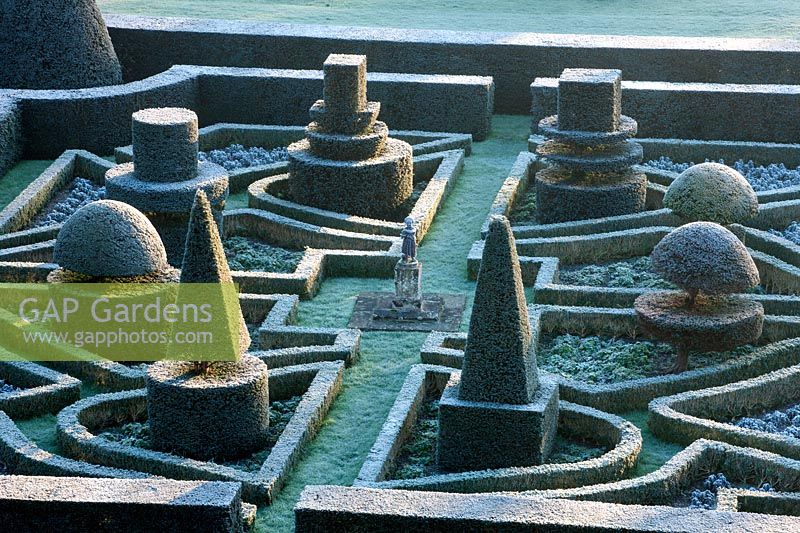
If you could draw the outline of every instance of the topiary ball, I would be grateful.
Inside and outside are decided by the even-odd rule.
[[[664,205],[680,217],[689,221],[707,221],[725,225],[742,222],[755,216],[758,212],[758,201],[755,191],[743,176],[733,168],[715,162],[708,162],[692,166],[679,175],[668,188],[663,201]]]
[[[672,231],[657,244],[651,255],[653,269],[663,277],[686,291],[697,290],[710,295],[724,294],[744,292],[760,283],[759,273],[753,260],[742,242],[730,231],[718,224],[710,222],[694,222],[680,227]]]

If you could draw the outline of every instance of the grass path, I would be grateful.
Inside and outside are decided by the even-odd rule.
[[[292,509],[303,487],[310,484],[350,484],[356,476],[389,411],[411,365],[419,363],[419,351],[427,333],[364,332],[361,359],[346,372],[343,389],[318,436],[310,445],[303,460],[290,476],[288,483],[271,506],[259,511],[257,531],[291,531],[293,524]],[[480,235],[480,229],[493,199],[519,151],[526,149],[526,139],[529,122],[527,117],[494,116],[492,135],[487,141],[474,144],[473,155],[466,160],[465,169],[419,248],[419,257],[423,264],[423,285],[426,292],[452,292],[468,294],[469,308],[475,283],[467,280],[466,257],[472,244]],[[392,291],[391,279],[334,278],[325,281],[319,294],[312,300],[301,303],[299,319],[303,325],[346,327],[358,292],[373,290]],[[464,326],[469,315],[465,313]]]
[[[387,27],[407,28],[479,31],[638,35],[714,36],[776,38],[795,38],[800,32],[800,3],[795,0],[771,0],[764,2],[749,0],[673,0],[666,2],[659,0],[458,0],[217,0],[97,0],[103,13],[120,13],[153,16],[212,18],[349,26]]]

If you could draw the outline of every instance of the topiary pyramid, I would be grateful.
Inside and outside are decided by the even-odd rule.
[[[552,449],[558,425],[558,383],[549,377],[539,378],[536,366],[535,345],[529,322],[518,256],[509,222],[505,217],[492,217],[486,237],[462,369],[461,373],[453,375],[442,393],[439,404],[439,425],[437,439],[437,466],[444,471],[460,471],[533,465],[545,462]]]
[[[531,333],[520,267],[514,239],[509,222],[505,217],[493,217],[489,227],[480,268],[463,364],[459,398],[463,400],[519,404],[530,403],[538,384],[538,375],[535,356],[531,350]]]
[[[211,206],[204,191],[198,189],[190,216],[180,280],[181,283],[232,283],[233,280],[225,254],[222,242],[213,214]],[[240,354],[245,352],[250,344],[249,334],[237,301],[235,306],[238,310],[240,322],[239,342]]]

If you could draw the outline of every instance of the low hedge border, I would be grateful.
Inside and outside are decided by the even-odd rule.
[[[762,413],[800,400],[800,365],[778,370],[762,376],[722,386],[686,392],[671,396],[658,398],[650,402],[648,425],[655,435],[664,440],[686,444],[698,438],[708,438],[736,445],[761,449],[795,459],[800,459],[800,440],[783,435],[743,428],[727,422],[734,418]]]
[[[560,376],[554,376],[559,382],[559,396],[563,400],[593,407],[600,410],[617,413],[646,408],[650,400],[663,396],[730,383],[757,376],[800,363],[800,337],[800,320],[796,317],[767,316],[764,327],[764,337],[774,341],[754,351],[723,363],[674,375],[655,376],[609,384],[591,384]],[[638,336],[634,309],[550,306],[534,304],[528,307],[533,338],[538,340],[541,333],[569,333],[579,335],[596,334],[631,337]],[[466,334],[433,332],[420,350],[422,363],[445,365],[460,369],[463,358],[463,349],[466,342]]]
[[[0,409],[13,418],[29,418],[48,413],[56,413],[64,407],[80,399],[80,381],[72,377],[31,362],[15,361],[0,361],[0,377],[12,385],[25,388],[19,391],[0,393]]]
[[[454,494],[439,492],[427,493],[399,490],[384,490],[364,487],[308,486],[303,491],[295,508],[295,532],[302,533],[324,531],[339,532],[362,531],[472,531],[477,532],[518,531],[546,531],[554,533],[572,533],[580,531],[672,532],[701,533],[724,531],[765,531],[782,532],[793,531],[800,527],[800,520],[790,516],[772,516],[726,511],[711,511],[663,506],[638,506],[557,499],[527,498],[511,494]]]
[[[110,162],[86,151],[80,150],[67,150],[59,157],[37,178],[32,182],[10,203],[0,213],[0,234],[6,234],[23,231],[39,212],[54,197],[71,181],[78,176],[90,180],[96,184],[104,184],[105,178],[105,172],[114,165]],[[23,239],[19,244],[29,244],[33,241],[24,242],[26,235],[4,235],[4,239],[0,242],[1,246],[9,246],[9,241],[13,243],[13,239]]]
[[[299,301],[297,295],[272,295],[240,294],[240,301],[246,321],[250,323],[261,323],[257,338],[253,339],[250,352],[264,361],[269,368],[273,368],[327,361],[344,361],[347,366],[354,364],[359,357],[361,332],[356,329],[306,327],[293,325],[296,320]]]
[[[560,305],[577,305],[611,307],[630,307],[637,296],[649,289],[581,286],[560,284],[557,271],[561,265],[602,263],[608,261],[629,259],[649,255],[657,243],[674,228],[663,226],[655,226],[614,232],[557,237],[524,238],[516,241],[524,283],[534,287],[534,298],[537,303]],[[800,267],[800,247],[784,239],[756,229],[733,224],[731,228],[745,243],[760,273],[762,285],[775,294],[753,296],[769,303],[779,294],[800,295]],[[483,252],[483,239],[474,243],[467,257],[468,276],[476,280]],[[794,315],[800,313],[800,299],[794,295],[781,298],[782,314]],[[539,269],[546,257],[555,262],[543,271]]]
[[[392,277],[395,264],[400,257],[402,242],[399,237],[367,235],[316,226],[261,210],[245,208],[225,212],[226,234],[257,238],[276,246],[290,247],[306,246],[302,259],[292,273],[283,273],[247,271],[232,271],[234,281],[240,285],[241,290],[251,293],[279,293],[298,294],[305,298],[313,298],[325,276],[373,276]],[[57,233],[59,226],[51,226],[44,232],[39,232],[30,237],[40,236],[49,240],[0,249],[0,281],[46,281],[47,273],[59,267],[52,261],[55,241],[51,232]]]
[[[740,489],[722,488],[717,491],[717,510],[789,516],[800,516],[800,492],[769,492]]]
[[[579,435],[587,437],[608,447],[609,451],[597,458],[570,464],[547,464],[536,466],[498,469],[437,475],[407,480],[385,480],[416,421],[420,407],[427,398],[441,395],[450,376],[457,371],[450,368],[430,365],[413,365],[379,435],[353,485],[381,488],[455,492],[487,492],[503,490],[517,491],[538,488],[572,487],[620,478],[634,466],[642,445],[641,433],[634,425],[618,417],[567,402],[560,402],[559,425]]]
[[[9,416],[4,412],[0,411],[0,460],[13,475],[64,476],[72,476],[98,478],[134,478],[143,479],[155,477],[145,473],[96,465],[58,455],[44,450],[22,433]]]
[[[669,505],[696,481],[712,472],[723,472],[728,479],[752,480],[750,482],[769,482],[777,492],[791,492],[800,490],[800,462],[775,454],[751,448],[744,448],[706,439],[699,439],[677,454],[656,471],[640,477],[603,484],[562,490],[530,491],[515,493],[521,496],[537,498],[554,498],[604,502],[631,505]]]
[[[250,207],[267,211],[308,223],[351,232],[395,237],[399,235],[404,225],[402,222],[393,222],[349,215],[302,205],[291,201],[278,198],[264,190],[288,179],[288,174],[280,174],[254,182],[248,188],[249,203]],[[417,230],[417,238],[421,242],[428,230],[440,206],[455,183],[463,168],[464,158],[464,150],[448,150],[414,157],[414,181],[427,180],[428,185],[415,204],[409,215],[414,219]]]
[[[298,459],[301,448],[315,436],[341,386],[344,366],[342,362],[325,362],[278,369],[270,371],[270,394],[272,399],[279,400],[302,394],[303,398],[291,419],[257,474],[209,462],[192,460],[167,453],[143,449],[109,441],[92,433],[93,429],[113,421],[117,422],[146,413],[146,390],[142,389],[94,396],[77,402],[58,413],[57,434],[59,443],[66,454],[79,460],[154,474],[174,479],[236,481],[242,482],[243,498],[248,502],[269,504],[274,496],[281,488],[290,469]]]

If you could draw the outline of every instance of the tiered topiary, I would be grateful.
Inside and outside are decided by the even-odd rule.
[[[168,264],[164,246],[156,230],[144,214],[127,204],[111,200],[101,200],[89,204],[76,211],[63,225],[58,234],[54,248],[54,261],[61,267],[49,274],[48,282],[79,282],[83,283],[118,282],[156,282],[177,281],[179,272]]]
[[[307,138],[289,146],[290,176],[290,194],[295,201],[316,207],[349,214],[382,219],[393,217],[412,194],[413,184],[413,167],[412,148],[407,142],[389,138],[387,125],[376,120],[380,109],[379,102],[367,102],[366,83],[366,56],[356,55],[331,54],[324,63],[324,99],[316,102],[310,109],[311,122],[306,129]]]
[[[742,223],[758,214],[759,205],[757,195],[747,180],[737,170],[719,163],[707,162],[690,167],[678,176],[670,185],[664,197],[664,206],[672,210],[675,214],[689,222],[706,221],[726,225],[736,223]]]
[[[440,400],[437,462],[441,469],[456,471],[542,464],[552,449],[558,423],[558,387],[554,381],[539,378],[535,358],[535,343],[532,339],[519,262],[511,229],[506,217],[493,217],[485,243],[460,379],[456,377],[449,382]]]
[[[550,165],[535,175],[537,218],[540,223],[554,223],[635,213],[645,208],[647,176],[630,168],[642,161],[642,146],[629,139],[637,133],[637,122],[621,114],[621,72],[617,70],[589,69],[565,69],[558,81],[558,114],[541,120],[539,124],[539,132],[549,139],[535,150]]]
[[[222,212],[229,192],[227,171],[221,166],[207,162],[198,162],[198,117],[193,111],[181,108],[154,108],[135,112],[132,118],[133,162],[115,166],[106,173],[106,189],[108,198],[123,201],[132,205],[146,214],[160,234],[166,248],[169,262],[176,266],[180,265],[183,255],[189,217],[197,190],[203,190],[207,196],[217,223],[221,231],[223,218]]]
[[[148,419],[154,447],[200,459],[215,459],[240,457],[264,447],[267,443],[269,422],[269,391],[267,366],[258,358],[243,354],[251,341],[237,303],[238,317],[213,317],[217,321],[231,320],[234,325],[238,320],[238,360],[234,362],[222,361],[211,364],[186,361],[160,361],[147,368]],[[210,204],[202,191],[197,191],[195,204],[192,210],[180,283],[233,283]],[[229,312],[232,306],[225,306]]]
[[[122,70],[101,14],[94,0],[0,0],[0,57],[4,58],[0,72],[0,88],[35,89],[70,89],[112,85],[122,83]]]
[[[734,234],[718,224],[709,222],[695,222],[677,228],[661,240],[651,254],[653,269],[686,292],[654,292],[639,296],[634,304],[639,324],[645,334],[674,345],[678,353],[675,364],[669,369],[668,373],[679,373],[687,370],[689,350],[722,351],[756,341],[761,335],[765,310],[759,302],[735,293],[745,292],[760,283],[759,273],[747,250]]]

